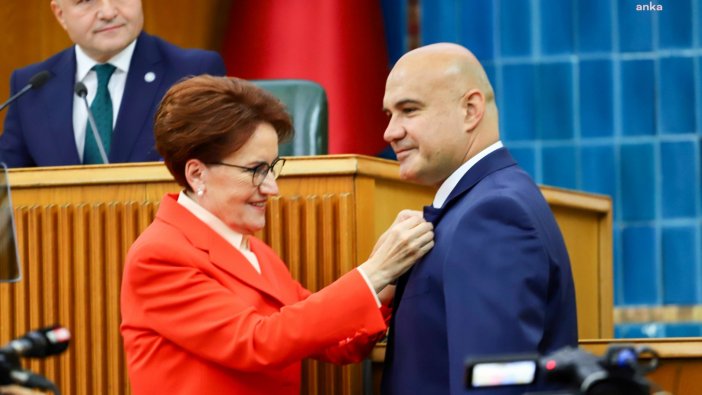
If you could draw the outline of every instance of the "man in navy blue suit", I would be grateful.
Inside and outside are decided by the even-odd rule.
[[[92,66],[108,63],[115,67],[107,83],[113,119],[108,155],[109,163],[154,161],[161,160],[154,147],[153,118],[160,100],[171,85],[186,76],[204,74],[225,75],[226,71],[223,61],[217,52],[181,49],[159,38],[142,32],[144,18],[141,0],[95,0],[91,1],[51,0],[52,11],[75,45],[42,62],[14,71],[11,78],[11,90],[13,94],[24,87],[32,76],[41,71],[48,71],[51,76],[44,86],[29,92],[10,106],[0,140],[0,160],[12,167],[72,165],[85,163],[86,136],[93,135],[87,127],[88,114],[82,99],[74,94],[74,85],[80,80],[88,89],[88,101],[92,102],[98,87],[98,78]]]
[[[472,53],[459,45],[443,43],[419,48],[404,55],[396,64],[387,79],[384,107],[390,118],[384,137],[396,153],[402,178],[438,187],[433,205],[425,207],[424,214],[435,226],[435,247],[398,281],[382,383],[383,395],[434,394],[465,394],[464,362],[467,357],[486,357],[508,354],[533,353],[546,354],[566,346],[577,346],[577,325],[574,287],[568,255],[557,223],[538,187],[516,163],[500,140],[497,109],[493,91],[484,70]],[[526,388],[507,387],[474,392],[496,394],[522,394]]]

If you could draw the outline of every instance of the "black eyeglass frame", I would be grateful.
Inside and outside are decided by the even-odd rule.
[[[231,164],[223,162],[208,162],[207,165],[219,165],[236,168],[245,171],[252,173],[252,183],[255,187],[259,187],[271,171],[275,180],[278,178],[286,161],[286,158],[276,157],[270,164],[263,162],[253,167],[249,167]],[[276,171],[275,167],[280,162],[280,166]],[[257,183],[257,176],[259,180]]]

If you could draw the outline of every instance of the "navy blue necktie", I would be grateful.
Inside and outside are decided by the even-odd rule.
[[[438,222],[439,218],[440,218],[442,209],[436,208],[432,206],[434,205],[423,206],[423,216],[426,221],[431,222],[435,227]]]
[[[110,64],[99,64],[91,68],[96,72],[98,81],[96,95],[90,107],[93,114],[98,131],[103,143],[106,154],[109,155],[111,142],[111,138],[113,127],[113,110],[111,97],[108,88],[108,84],[111,77],[116,68]],[[83,162],[85,164],[102,164],[103,162],[98,146],[93,134],[90,122],[87,123]]]

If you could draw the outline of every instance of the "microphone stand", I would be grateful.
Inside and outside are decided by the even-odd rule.
[[[0,111],[1,111],[19,97],[31,89],[32,89],[32,85],[28,84],[19,91],[12,96],[0,106]]]
[[[88,115],[88,119],[91,127],[93,136],[96,140],[99,151],[104,164],[109,164],[102,140],[97,130],[96,123],[89,105],[87,99],[87,95],[81,95],[86,106]]]

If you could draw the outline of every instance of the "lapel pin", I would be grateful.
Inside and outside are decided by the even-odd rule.
[[[144,80],[148,83],[153,82],[155,79],[156,78],[155,73],[151,72],[147,72],[144,76]]]

